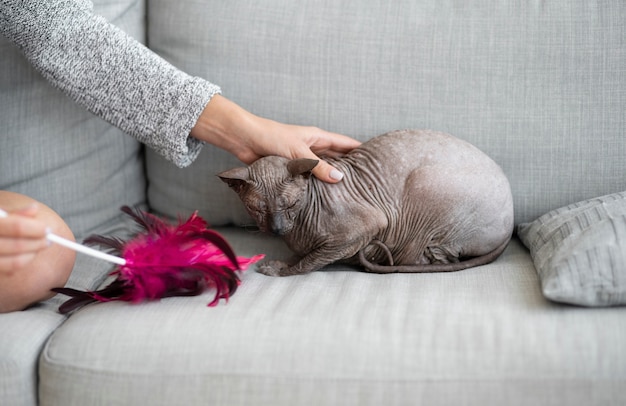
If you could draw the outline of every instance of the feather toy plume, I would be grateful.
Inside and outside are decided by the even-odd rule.
[[[189,219],[174,226],[151,214],[123,206],[122,211],[131,216],[143,230],[132,239],[126,242],[118,238],[95,235],[86,239],[85,244],[96,244],[116,252],[120,257],[98,252],[111,257],[106,259],[119,265],[110,275],[117,275],[116,279],[103,289],[95,291],[84,291],[68,288],[56,288],[52,291],[72,297],[59,308],[60,313],[67,313],[89,303],[97,301],[104,302],[119,300],[137,303],[142,301],[174,296],[189,296],[198,295],[209,288],[214,288],[216,292],[209,306],[216,306],[220,299],[228,300],[235,292],[240,283],[237,272],[262,259],[265,255],[257,255],[251,258],[237,257],[225,238],[215,231],[208,229],[206,221],[195,213],[191,215]]]

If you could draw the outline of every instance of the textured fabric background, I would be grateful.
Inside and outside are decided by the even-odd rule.
[[[0,405],[31,406],[37,405],[39,377],[38,373],[39,355],[51,333],[64,322],[67,317],[58,313],[57,308],[68,298],[58,295],[53,298],[30,308],[25,311],[0,314]],[[79,255],[74,268],[81,271],[72,273],[67,285],[79,289],[96,289],[102,282],[107,273],[113,268],[106,262]],[[109,230],[114,232],[119,230]]]
[[[205,309],[210,296],[168,299],[138,307],[117,303],[90,306],[69,319],[47,342],[40,363],[40,400],[43,405],[99,405],[114,397],[130,404],[186,404],[262,404],[333,403],[346,405],[422,403],[431,405],[464,404],[625,404],[626,326],[622,309],[583,309],[548,303],[541,294],[537,276],[526,250],[516,240],[495,264],[454,274],[372,276],[338,269],[282,280],[247,272],[241,288],[226,306]],[[425,127],[448,131],[477,145],[499,162],[511,180],[519,222],[530,221],[551,209],[582,199],[625,189],[625,44],[626,4],[622,1],[484,2],[437,1],[359,2],[269,0],[258,4],[240,0],[217,2],[151,0],[149,6],[150,46],[181,68],[221,85],[225,95],[258,114],[288,122],[314,125],[364,138],[396,128]],[[22,75],[14,84],[2,76],[0,101],[8,113],[26,115],[34,120],[23,128],[10,121],[0,120],[1,132],[21,131],[24,145],[8,147],[0,137],[0,165],[27,145],[39,148],[44,170],[35,171],[30,163],[0,171],[23,178],[11,187],[23,192],[46,191],[44,201],[61,212],[79,235],[105,222],[117,225],[117,199],[130,203],[143,200],[137,145],[38,82],[15,98],[18,82],[31,83],[35,75],[26,65],[4,57],[12,52],[2,44],[0,75],[11,69]],[[200,208],[224,222],[244,221],[236,198],[213,174],[238,164],[225,154],[208,148],[187,173],[149,157],[150,199],[158,209],[177,216],[179,210]],[[0,317],[0,338],[2,380],[0,404],[33,404],[37,387],[34,354],[62,319],[54,313],[60,297],[21,317]],[[59,134],[77,138],[87,160],[112,145],[107,136],[121,140],[102,167],[119,170],[90,172],[65,161],[66,154],[45,154]],[[143,18],[135,2],[101,2],[101,12],[111,20],[140,37]],[[287,254],[275,240],[231,230],[226,235],[241,255],[265,252],[278,256]],[[100,283],[106,268],[79,262],[81,273],[74,274],[70,285],[88,289]],[[86,194],[75,197],[63,189],[69,181]],[[50,103],[64,111],[64,120],[47,114]],[[95,217],[69,216],[70,203],[76,212],[93,213]],[[54,175],[69,168],[76,176],[66,179]],[[123,179],[123,196],[110,192]],[[4,348],[25,356],[4,358]]]
[[[165,62],[132,37],[100,15],[111,4],[104,4],[95,11],[92,0],[49,0],[45,2],[26,2],[19,0],[4,0],[0,5],[0,32],[20,49],[28,60],[47,80],[89,111],[154,149],[179,166],[188,165],[196,156],[201,146],[201,142],[188,136],[203,109],[219,88],[203,79],[190,76]],[[119,4],[118,9],[128,6],[140,11],[144,10],[141,0],[126,4]],[[137,29],[140,41],[145,34]]]
[[[623,309],[587,309],[550,304],[542,295],[530,256],[518,240],[513,241],[501,258],[489,265],[457,273],[435,274],[373,275],[350,271],[340,266],[307,275],[282,278],[267,277],[250,270],[243,274],[241,287],[229,302],[207,309],[212,292],[193,298],[171,298],[138,306],[122,303],[94,304],[73,315],[50,339],[41,357],[41,405],[101,405],[114,394],[117,405],[250,405],[451,405],[570,405],[622,404],[626,399],[622,386],[626,378],[626,320]],[[242,256],[265,251],[275,256],[289,255],[281,241],[240,230],[221,230]]]
[[[0,36],[0,167],[0,188],[25,194],[43,202],[59,213],[79,239],[100,226],[118,222],[120,205],[132,205],[144,202],[146,184],[144,174],[143,151],[135,140],[88,112],[46,81],[28,62],[16,47]],[[130,0],[123,2],[99,2],[96,11],[139,40],[144,40],[144,5],[142,1]]]
[[[124,222],[119,216],[119,207],[124,204],[135,205],[145,201],[145,182],[142,150],[136,141],[78,106],[59,90],[55,89],[34,70],[14,46],[0,36],[0,188],[23,193],[42,201],[59,213],[69,225],[79,240],[91,232],[114,233],[120,232]],[[59,296],[28,311],[0,315],[0,405],[23,406],[37,405],[38,396],[38,364],[40,352],[49,336],[66,318],[56,312],[63,298]],[[139,39],[144,39],[144,7],[142,1],[130,0],[121,2],[98,2],[97,11],[114,23]],[[68,285],[82,289],[92,289],[97,287],[111,268],[108,264],[79,255]]]
[[[253,4],[247,1],[211,2],[154,0],[150,3],[149,45],[177,66],[221,85],[223,94],[257,114],[290,123],[309,124],[364,139],[387,131],[412,127],[446,131],[475,144],[502,166],[513,187],[517,223],[531,221],[548,211],[580,200],[626,189],[626,138],[626,3],[622,1],[479,2],[443,1],[356,1],[352,2],[272,0]],[[177,170],[149,152],[150,202],[157,210],[172,215],[198,207],[215,224],[246,221],[236,196],[213,175],[240,164],[224,153],[208,147],[189,170]]]
[[[518,234],[525,245],[529,248],[541,280],[544,295],[552,300],[574,304],[591,306],[626,305],[626,192],[604,196],[573,204],[547,213],[531,223],[521,224],[518,228]]]
[[[58,314],[52,304],[32,310],[26,312],[17,312],[5,314],[0,314],[0,347],[1,351],[0,364],[0,401],[2,405],[29,406],[37,405],[38,394],[37,389],[38,378],[37,374],[39,357],[41,351],[50,334],[65,320],[65,316]]]

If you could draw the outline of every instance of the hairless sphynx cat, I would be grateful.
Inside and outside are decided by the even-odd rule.
[[[361,265],[370,273],[455,271],[492,262],[503,252],[511,237],[513,229],[513,202],[509,182],[500,167],[480,150],[468,143],[445,133],[423,130],[401,130],[375,137],[341,158],[328,161],[345,174],[343,180],[336,184],[327,184],[310,175],[317,160],[267,157],[258,160],[248,167],[237,168],[219,174],[220,178],[238,193],[247,210],[262,231],[280,235],[286,243],[301,259],[292,265],[274,259],[259,266],[258,271],[266,275],[284,276],[308,273],[335,262]]]

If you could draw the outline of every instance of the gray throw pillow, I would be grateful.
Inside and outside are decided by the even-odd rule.
[[[584,306],[609,306],[626,304],[626,191],[584,201],[551,211],[530,223],[518,225],[518,234],[522,241],[529,249],[541,281],[543,293],[549,300]]]

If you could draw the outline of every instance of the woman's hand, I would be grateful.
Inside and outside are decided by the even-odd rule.
[[[36,204],[29,204],[19,208],[2,208],[3,211],[7,213],[6,217],[0,215],[0,273],[10,274],[20,270],[33,261],[38,253],[49,245],[46,239],[46,225],[36,218],[39,212],[39,206]]]
[[[336,183],[342,179],[343,174],[326,162],[320,159],[317,155],[322,155],[334,157],[342,155],[359,146],[360,142],[346,136],[325,131],[318,128],[284,124],[253,115],[227,99],[216,94],[208,104],[191,132],[192,136],[221,148],[231,153],[244,163],[249,164],[263,156],[274,155],[282,156],[290,159],[301,158],[317,159],[321,162],[313,169],[313,174],[320,180],[330,183]]]
[[[65,286],[74,265],[76,252],[55,244],[50,245],[46,238],[48,230],[66,239],[74,240],[74,236],[68,226],[53,210],[29,197],[9,191],[0,191],[0,208],[7,213],[5,217],[0,214],[0,313],[23,309],[31,304],[49,298],[55,294],[49,289]]]

